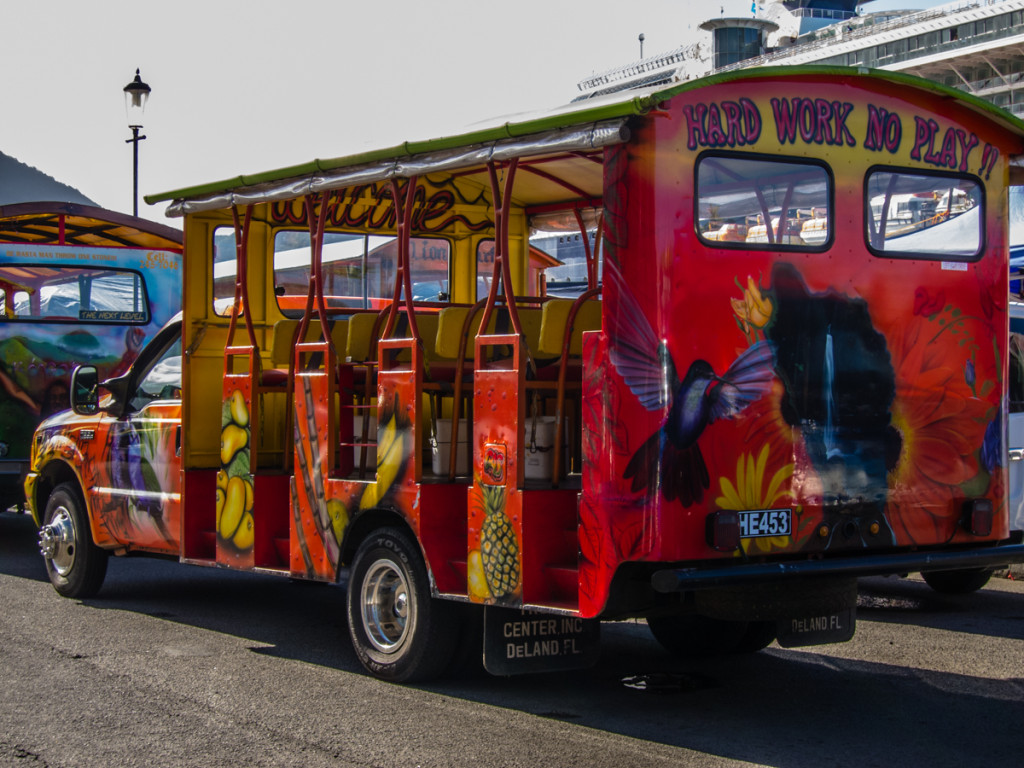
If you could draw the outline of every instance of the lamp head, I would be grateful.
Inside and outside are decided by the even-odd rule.
[[[152,88],[140,79],[140,69],[136,69],[134,80],[124,87],[126,116],[130,128],[142,127],[142,116]]]

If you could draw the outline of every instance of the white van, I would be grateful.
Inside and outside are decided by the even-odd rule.
[[[1009,372],[1007,385],[1009,406],[1009,486],[1010,524],[1011,530],[1024,530],[1024,301],[1010,300],[1010,315]]]

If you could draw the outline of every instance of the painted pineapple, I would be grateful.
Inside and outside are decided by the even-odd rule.
[[[485,516],[481,529],[480,549],[485,578],[492,595],[497,598],[505,597],[518,589],[520,575],[519,550],[514,530],[505,512],[506,491],[504,486],[495,486],[483,485],[484,512]]]

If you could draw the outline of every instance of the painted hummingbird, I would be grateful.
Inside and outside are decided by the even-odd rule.
[[[632,481],[631,490],[652,492],[658,486],[667,501],[678,499],[684,507],[702,501],[704,492],[710,486],[710,478],[697,440],[707,426],[716,420],[734,416],[768,392],[775,376],[773,346],[767,341],[757,342],[739,355],[722,375],[718,375],[707,361],[700,359],[692,361],[681,381],[671,354],[663,340],[659,340],[639,305],[624,283],[619,283],[618,310],[612,312],[609,328],[609,357],[628,387],[648,411],[666,411],[664,424],[645,441],[628,462],[623,476]]]

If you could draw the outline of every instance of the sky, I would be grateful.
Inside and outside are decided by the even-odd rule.
[[[638,35],[643,32],[645,56],[697,42],[711,6],[731,17],[750,14],[750,0],[524,0],[500,5],[492,0],[377,0],[373,4],[338,0],[178,0],[174,2],[50,0],[4,4],[0,66],[6,74],[0,132],[0,151],[75,187],[105,209],[132,212],[132,154],[122,92],[137,70],[152,89],[139,144],[139,216],[179,227],[163,215],[166,204],[146,205],[141,196],[306,162],[455,133],[480,120],[562,105],[576,95],[576,81],[640,58]],[[925,0],[881,0],[864,4],[866,10],[930,7],[941,3]]]

